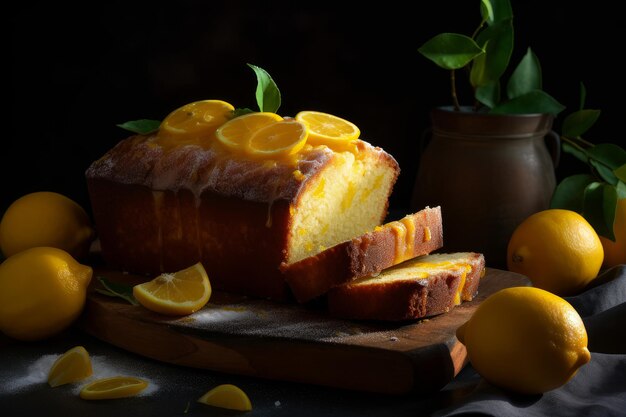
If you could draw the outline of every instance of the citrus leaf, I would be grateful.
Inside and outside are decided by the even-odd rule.
[[[252,109],[248,108],[237,108],[231,112],[232,114],[232,118],[234,118],[247,114],[254,113],[254,111]]]
[[[565,107],[548,94],[540,90],[535,90],[500,104],[498,106],[491,110],[491,113],[498,114],[517,114],[540,113],[550,113],[555,115],[562,111]]]
[[[567,137],[579,137],[595,124],[600,115],[601,111],[599,110],[587,109],[583,109],[570,114],[565,118],[562,127],[562,134]]]
[[[614,241],[615,239],[613,227],[617,202],[617,192],[616,187],[611,185],[597,182],[593,182],[586,187],[584,195],[583,218],[584,216],[598,234]]]
[[[616,168],[613,172],[613,173],[621,182],[626,183],[626,163],[618,168]]]
[[[494,20],[494,14],[493,7],[491,1],[492,0],[481,0],[480,10],[483,21],[487,22],[491,24]]]
[[[475,94],[475,98],[481,103],[490,108],[494,107],[499,103],[500,99],[500,84],[498,81],[494,81],[481,86],[476,88]]]
[[[475,41],[469,37],[461,34],[451,33],[442,33],[432,38],[423,44],[418,50],[422,55],[429,59],[442,68],[452,70],[464,67],[476,57],[484,53],[483,49],[479,47]]]
[[[567,142],[563,141],[562,144],[562,148],[564,152],[572,155],[582,162],[586,164],[588,163],[589,158],[585,150],[581,148],[576,147],[571,144]]]
[[[594,167],[601,178],[610,184],[616,185],[618,180],[613,171],[626,163],[626,151],[617,145],[613,144],[598,144],[588,149],[587,153],[590,158],[589,160],[589,164]]]
[[[281,104],[281,94],[276,84],[267,71],[257,66],[248,63],[247,65],[255,72],[257,79],[256,98],[259,109],[262,112],[269,112],[276,113]]]
[[[498,21],[488,27],[477,35],[476,43],[485,50],[485,55],[481,61],[475,63],[472,67],[470,74],[470,82],[475,87],[481,86],[493,81],[497,81],[502,75],[506,69],[509,63],[513,48],[513,32],[512,19],[505,19],[507,20]]]
[[[619,181],[616,187],[617,195],[618,195],[618,199],[622,199],[626,198],[626,182]]]
[[[522,59],[512,74],[507,85],[507,95],[509,99],[512,99],[523,95],[535,90],[542,90],[542,75],[540,63],[537,57],[529,47],[527,52]]]
[[[551,200],[550,207],[555,208],[566,209],[581,213],[583,212],[585,190],[588,185],[594,182],[594,178],[590,175],[586,174],[577,174],[566,178],[561,181],[556,188]]]
[[[490,0],[489,2],[491,7],[492,15],[492,19],[487,21],[489,25],[509,19],[513,18],[512,8],[509,0]]]
[[[139,304],[133,295],[132,286],[122,284],[118,283],[112,282],[102,277],[98,277],[99,281],[105,289],[95,288],[98,293],[112,297],[118,297],[124,299],[132,305],[139,305]]]
[[[138,120],[130,121],[120,124],[115,125],[121,128],[138,134],[146,135],[154,132],[158,130],[160,126],[161,121],[149,119],[140,119]]]

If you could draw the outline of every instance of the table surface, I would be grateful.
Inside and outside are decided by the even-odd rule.
[[[195,401],[205,392],[219,384],[232,383],[243,389],[251,399],[253,410],[245,415],[256,416],[390,416],[407,416],[426,415],[452,404],[479,383],[480,379],[469,366],[462,370],[456,378],[439,392],[421,395],[417,393],[400,396],[381,395],[327,388],[313,385],[272,381],[255,378],[231,375],[162,363],[123,350],[101,341],[76,328],[72,328],[63,333],[43,342],[17,342],[0,335],[0,409],[3,416],[35,415],[41,412],[48,416],[66,415],[112,416],[116,413],[157,416],[234,415],[232,411],[210,407]],[[131,375],[147,379],[150,383],[149,388],[137,397],[113,400],[87,401],[79,398],[78,393],[84,382],[52,388],[46,384],[46,373],[55,357],[76,345],[83,345],[91,355],[95,374],[101,377],[118,374]]]

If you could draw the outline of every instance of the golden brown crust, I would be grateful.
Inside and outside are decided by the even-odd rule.
[[[402,246],[397,237],[396,222],[391,222],[373,231],[334,246],[318,254],[292,264],[281,264],[281,268],[294,295],[299,302],[306,302],[323,294],[332,288],[349,282],[355,279],[376,274],[384,269],[414,257],[427,254],[443,246],[443,236],[441,212],[440,207],[424,209],[407,217],[408,221],[414,225],[414,231],[405,239],[414,243],[410,247]]]
[[[292,218],[290,207],[297,204],[310,180],[326,168],[336,154],[325,147],[312,148],[294,166],[284,162],[243,160],[226,158],[215,149],[191,145],[166,150],[153,143],[154,136],[134,136],[122,141],[89,167],[86,175],[93,213],[106,264],[125,271],[152,275],[181,269],[202,260],[214,289],[285,301],[291,295],[278,266],[288,258],[288,240]],[[397,162],[381,149],[361,141],[358,150],[371,153],[376,161],[384,161],[397,172]],[[297,169],[302,175],[293,175]]]
[[[422,318],[444,313],[455,307],[455,298],[462,281],[463,269],[456,268],[441,272],[426,278],[417,278],[413,280],[400,280],[353,285],[347,284],[330,290],[327,295],[328,309],[331,315],[343,318],[365,320],[398,321]],[[473,253],[467,260],[471,267],[471,271],[467,273],[461,295],[461,301],[471,301],[478,290],[480,279],[484,273],[485,261],[482,254]]]

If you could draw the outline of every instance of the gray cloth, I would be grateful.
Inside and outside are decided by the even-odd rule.
[[[551,416],[626,416],[626,264],[612,268],[603,272],[587,290],[576,296],[566,298],[583,317],[589,338],[589,348],[592,353],[591,361],[582,367],[573,379],[563,386],[559,388],[541,395],[526,395],[516,394],[499,388],[483,380],[470,366],[465,372],[474,373],[465,379],[471,381],[465,392],[469,392],[465,397],[451,406],[434,414],[434,416],[466,416],[470,415],[503,416]]]

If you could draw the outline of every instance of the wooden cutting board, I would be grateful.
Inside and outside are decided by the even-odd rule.
[[[467,320],[486,297],[503,288],[530,285],[526,277],[506,271],[488,268],[479,288],[478,296],[471,302],[464,303],[448,313],[420,321],[394,324],[340,320],[329,317],[321,308],[276,303],[223,293],[214,292],[209,303],[201,310],[189,316],[174,318],[154,313],[140,306],[133,306],[120,299],[105,296],[93,291],[89,291],[86,308],[78,324],[87,332],[118,347],[164,362],[224,372],[278,380],[308,383],[369,392],[401,394],[416,390],[438,390],[454,378],[467,361],[466,349],[455,337],[455,330]],[[136,284],[143,278],[114,271],[100,270],[93,274],[112,281]]]

